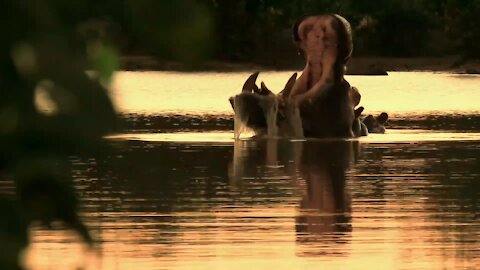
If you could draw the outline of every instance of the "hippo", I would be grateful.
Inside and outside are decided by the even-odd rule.
[[[360,116],[364,110],[364,107],[360,107],[354,111],[355,118],[352,125],[352,131],[355,137],[367,136],[369,134],[368,129],[369,128],[365,125]]]
[[[388,122],[388,114],[384,112],[383,112],[376,117],[372,116],[374,115],[369,115],[362,120],[362,122],[368,130],[369,133],[381,133],[381,134],[385,133],[385,126]]]
[[[369,133],[369,125],[364,124],[360,117],[363,108],[354,109],[360,104],[361,96],[357,88],[350,85],[345,79],[346,65],[351,56],[353,48],[351,28],[347,20],[336,14],[309,16],[300,19],[293,25],[293,39],[300,53],[304,56],[306,64],[300,78],[295,74],[289,79],[284,89],[276,95],[262,82],[261,87],[256,86],[257,72],[251,75],[244,84],[240,95],[230,98],[230,102],[238,118],[242,121],[257,134],[271,134],[273,129],[281,136],[301,136],[323,138],[346,138],[364,136]],[[240,104],[237,109],[236,103]]]

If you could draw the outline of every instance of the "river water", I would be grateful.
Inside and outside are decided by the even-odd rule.
[[[249,73],[121,72],[116,74],[111,95],[121,116],[120,132],[105,139],[113,146],[114,153],[104,158],[81,159],[72,157],[75,184],[83,203],[82,215],[97,240],[101,254],[86,252],[76,236],[67,231],[32,230],[32,245],[25,253],[26,266],[32,269],[310,269],[480,269],[480,76],[422,72],[392,73],[388,76],[348,76],[350,83],[360,89],[366,113],[388,112],[391,118],[387,133],[354,140],[287,140],[247,139],[233,142],[233,113],[227,99],[238,92]],[[267,72],[260,75],[270,88],[280,91],[291,72]]]

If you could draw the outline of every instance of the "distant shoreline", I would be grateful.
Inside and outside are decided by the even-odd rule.
[[[458,61],[457,57],[417,58],[399,58],[377,57],[354,57],[349,63],[347,70],[347,75],[386,75],[390,71],[419,71],[448,72],[460,74],[480,74],[480,60],[475,60],[463,62]],[[299,63],[294,63],[290,66],[283,66],[263,65],[252,63],[237,63],[217,61],[208,61],[198,66],[192,67],[179,62],[160,60],[150,56],[122,56],[120,59],[121,65],[120,70],[127,71],[190,71],[194,72],[203,71],[234,72],[247,72],[255,70],[264,71],[278,70],[279,71],[302,70],[303,66]]]

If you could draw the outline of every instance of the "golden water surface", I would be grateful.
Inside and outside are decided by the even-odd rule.
[[[480,269],[480,262],[480,80],[480,76],[424,73],[393,73],[385,77],[349,76],[348,81],[360,89],[367,114],[388,111],[392,119],[386,134],[378,134],[356,140],[322,140],[248,139],[234,142],[232,115],[227,98],[239,92],[247,73],[208,73],[123,72],[116,74],[111,95],[123,120],[122,131],[107,138],[115,152],[107,157],[86,159],[71,158],[76,187],[83,202],[82,215],[98,242],[98,250],[88,253],[73,233],[32,228],[32,245],[25,253],[25,264],[30,269],[349,269]],[[290,73],[286,72],[266,72],[260,76],[272,89],[281,90]],[[9,188],[1,186],[0,192]]]

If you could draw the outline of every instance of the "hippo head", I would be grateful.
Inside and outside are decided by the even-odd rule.
[[[304,55],[307,63],[320,63],[324,66],[332,66],[334,73],[334,80],[338,82],[342,80],[346,70],[345,66],[351,57],[353,50],[352,31],[349,22],[344,18],[336,14],[327,14],[325,15],[307,16],[300,19],[293,25],[293,39],[300,53]]]
[[[321,15],[304,17],[293,26],[293,38],[299,50],[305,56],[306,66],[302,76],[304,85],[294,89],[292,96],[299,104],[305,135],[316,137],[350,137],[355,135],[352,129],[355,119],[354,109],[359,104],[361,96],[356,88],[352,88],[344,78],[347,63],[351,56],[353,48],[350,24],[342,17],[335,14]]]
[[[385,133],[385,125],[387,124],[388,120],[388,114],[384,112],[382,112],[379,116],[375,117],[371,115],[368,115],[363,121],[364,124],[367,128],[369,133]]]
[[[354,120],[352,126],[352,131],[355,137],[367,136],[368,134],[368,130],[365,124],[361,121],[360,117],[363,111],[364,111],[364,107],[358,107],[354,112],[355,119]]]

